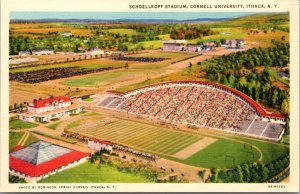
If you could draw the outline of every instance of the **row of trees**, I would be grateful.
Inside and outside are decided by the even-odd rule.
[[[228,183],[232,182],[245,183],[259,183],[266,182],[281,172],[288,167],[290,163],[289,160],[290,159],[289,154],[286,154],[286,155],[268,164],[265,164],[261,162],[257,163],[256,162],[250,163],[244,163],[230,170],[218,169],[212,169],[212,173],[209,179],[209,182],[218,183]]]
[[[218,82],[236,89],[246,94],[254,99],[254,100],[273,107],[280,109],[283,114],[288,114],[289,110],[289,92],[280,89],[272,84],[273,80],[270,66],[286,66],[289,62],[289,45],[282,43],[276,43],[274,48],[270,48],[262,49],[264,48],[251,49],[245,52],[239,52],[209,60],[209,65],[206,71],[208,79],[215,82]],[[257,66],[264,66],[263,72],[254,68]]]
[[[193,39],[200,38],[200,39],[204,36],[208,36],[216,34],[217,33],[213,31],[208,27],[203,25],[201,26],[186,26],[185,28],[175,29],[170,33],[170,37],[173,39]]]

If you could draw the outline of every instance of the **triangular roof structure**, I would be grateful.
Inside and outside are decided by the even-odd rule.
[[[10,154],[9,163],[10,169],[23,173],[31,177],[37,177],[50,172],[57,169],[86,157],[90,154],[77,151],[57,145],[42,141],[37,142],[32,144],[26,147],[22,148],[14,149],[15,151]]]
[[[42,141],[38,141],[38,142],[32,144],[27,147],[24,148],[14,152],[10,155],[17,158],[35,165],[38,165],[58,157],[66,154],[72,151],[70,149],[59,146]]]

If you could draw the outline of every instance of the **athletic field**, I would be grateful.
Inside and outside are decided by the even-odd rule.
[[[146,124],[125,120],[119,120],[103,126],[98,126],[86,129],[86,128],[78,130],[74,129],[76,131],[82,134],[89,136],[95,137],[100,139],[107,140],[124,145],[130,146],[143,151],[147,151],[155,153],[167,155],[171,155],[200,140],[201,138],[200,136],[166,129],[167,128],[158,127]]]
[[[105,125],[103,121],[99,120],[99,124],[93,125],[81,125],[68,129],[91,137],[95,137],[99,139],[111,141],[115,143],[127,146],[137,150],[160,155],[167,158],[194,166],[212,168],[230,168],[246,162],[260,161],[268,163],[285,154],[288,150],[288,148],[279,144],[262,141],[258,141],[239,137],[232,137],[228,135],[220,135],[213,137],[189,133],[143,123],[127,120],[121,120],[117,119],[112,122]],[[215,139],[209,143],[208,139]]]

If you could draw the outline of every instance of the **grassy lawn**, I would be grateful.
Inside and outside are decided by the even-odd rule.
[[[77,120],[72,122],[66,126],[66,129],[69,129],[79,126],[81,122],[81,120]]]
[[[9,151],[11,152],[12,150],[17,144],[20,140],[24,134],[24,132],[9,132]]]
[[[75,167],[56,174],[51,176],[48,178],[40,181],[40,183],[145,183],[149,182],[149,180],[142,176],[137,175],[129,173],[120,172],[114,167],[109,166],[105,165],[101,165],[100,169],[96,164],[92,164],[88,162],[86,162]]]
[[[200,136],[182,132],[170,130],[162,127],[158,127],[154,126],[133,121],[125,120],[118,120],[107,125],[92,127],[92,128],[76,130],[75,132],[81,133],[81,134],[108,140],[135,148],[139,150],[142,150],[165,155],[171,155],[202,139]]]
[[[85,87],[83,86],[92,87],[98,87],[108,85],[108,84],[120,82],[132,79],[135,75],[136,77],[136,73],[128,71],[120,71],[116,72],[111,72],[95,75],[87,76],[75,79],[66,80],[65,82],[62,82],[66,85],[70,86]]]
[[[85,98],[81,100],[88,102],[92,102],[93,100],[93,98]]]
[[[21,120],[13,120],[9,122],[9,128],[12,129],[25,129],[32,128],[38,126],[37,124],[23,121]]]
[[[57,122],[50,124],[46,126],[47,128],[55,130],[62,122],[63,121],[58,121],[60,122]]]
[[[31,133],[26,141],[24,146],[27,146],[40,140],[40,139],[37,138],[33,135]]]
[[[137,35],[138,33],[136,30],[123,28],[115,28],[117,29],[113,29],[105,30],[111,33],[123,35],[127,34],[128,36]]]
[[[245,162],[252,162],[258,160],[260,156],[259,152],[255,149],[251,149],[249,145],[245,146],[241,143],[223,139],[219,139],[219,140],[212,144],[183,161],[185,163],[190,164],[196,166],[214,168],[229,168]]]

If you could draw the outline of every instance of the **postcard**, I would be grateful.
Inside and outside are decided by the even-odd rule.
[[[88,0],[56,0],[48,1],[26,0],[1,0],[1,126],[0,191],[7,192],[155,192],[161,191],[169,192],[183,191],[188,192],[299,192],[299,1],[276,0],[262,1],[250,0],[212,1],[194,0],[190,1]]]

